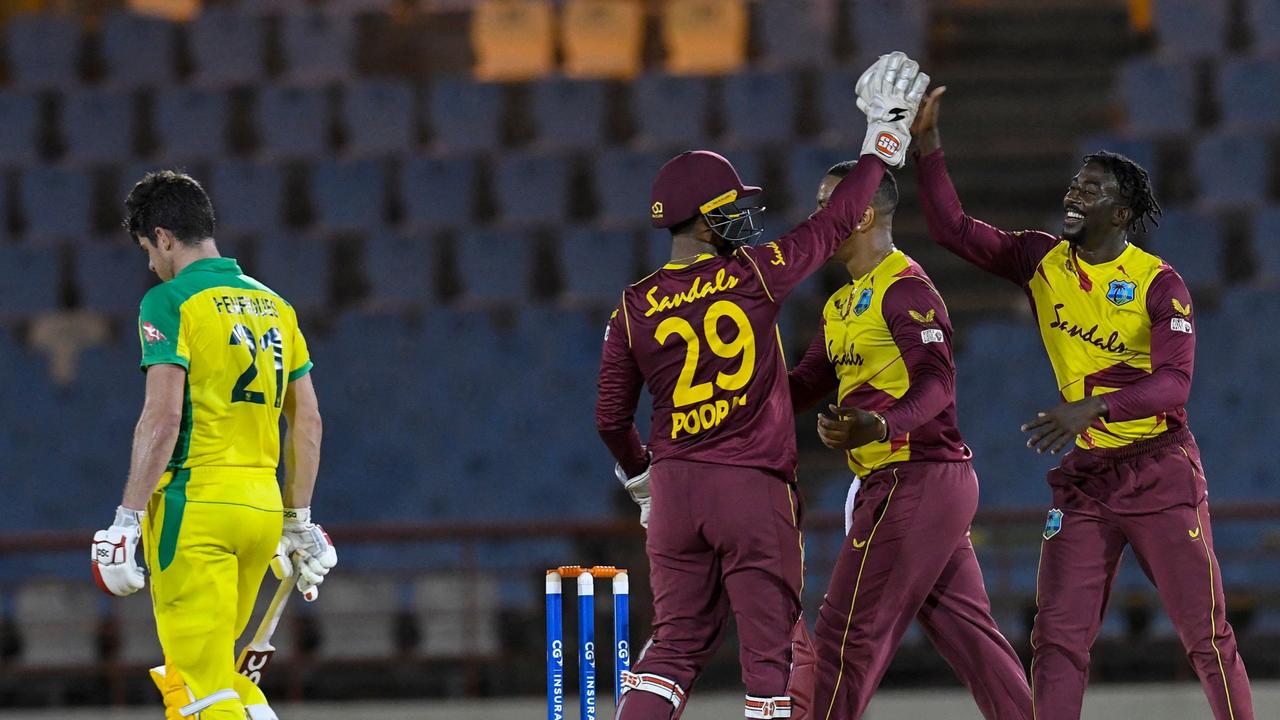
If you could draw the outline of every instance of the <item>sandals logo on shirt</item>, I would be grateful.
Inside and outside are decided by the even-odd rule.
[[[149,322],[143,322],[142,327],[143,339],[149,344],[153,344],[167,340],[166,336],[157,328]]]
[[[1117,306],[1122,306],[1131,302],[1135,299],[1136,289],[1136,283],[1130,281],[1116,280],[1112,280],[1109,285],[1106,297],[1112,303]]]

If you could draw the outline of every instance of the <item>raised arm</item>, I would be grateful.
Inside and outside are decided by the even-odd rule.
[[[793,410],[796,414],[810,410],[823,398],[838,388],[838,379],[827,353],[824,321],[799,364],[789,372],[788,376],[792,400]]]
[[[951,350],[952,329],[946,307],[936,290],[924,279],[907,278],[894,283],[886,293],[883,302],[884,316],[907,369],[910,382],[907,392],[883,413],[888,438],[901,437],[937,416],[955,399],[955,372]]]
[[[634,422],[634,417],[643,383],[643,377],[631,352],[625,312],[621,305],[608,322],[598,380],[598,391],[595,418],[598,433],[627,477],[635,477],[644,472],[648,465],[648,456]]]
[[[1191,298],[1183,280],[1172,268],[1164,268],[1148,288],[1147,309],[1151,319],[1151,373],[1115,391],[1102,396],[1108,420],[1114,422],[1134,420],[1172,412],[1185,405],[1188,400],[1193,372],[1195,341]]]

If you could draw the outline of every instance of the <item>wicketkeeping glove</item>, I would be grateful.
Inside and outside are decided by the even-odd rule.
[[[888,166],[899,167],[904,165],[911,137],[910,129],[930,80],[928,75],[920,71],[918,63],[900,51],[881,56],[860,78],[856,84],[857,105],[867,117],[868,126],[861,153],[878,155]]]
[[[650,511],[651,499],[649,481],[650,467],[646,467],[644,471],[637,476],[629,478],[626,473],[619,465],[615,465],[615,475],[620,482],[640,508],[640,524],[647,529]]]
[[[288,508],[284,509],[283,539],[287,544],[287,552],[292,559],[297,578],[297,588],[308,602],[313,601],[318,597],[318,587],[337,562],[336,549],[322,527],[311,522],[309,508]]]
[[[95,532],[91,549],[92,568],[97,585],[107,593],[121,597],[130,595],[145,587],[145,571],[136,563],[136,550],[140,538],[141,524],[146,512],[118,506],[113,524],[109,528]]]

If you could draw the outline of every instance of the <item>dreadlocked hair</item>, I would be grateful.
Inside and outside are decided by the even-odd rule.
[[[1127,205],[1134,211],[1127,230],[1139,229],[1144,233],[1148,232],[1147,219],[1153,226],[1158,227],[1158,218],[1162,213],[1161,207],[1154,197],[1151,180],[1148,172],[1138,164],[1124,155],[1103,150],[1083,157],[1084,164],[1097,163],[1105,169],[1115,178],[1121,194]]]

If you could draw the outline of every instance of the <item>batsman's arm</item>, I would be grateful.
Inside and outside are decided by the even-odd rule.
[[[286,421],[285,450],[285,483],[283,500],[285,508],[305,508],[310,506],[319,467],[323,425],[316,394],[310,372],[289,383],[282,410]]]
[[[885,319],[908,371],[909,387],[903,396],[881,414],[885,422],[888,437],[901,437],[937,416],[952,402],[955,396],[955,371],[951,350],[951,326],[945,305],[933,287],[920,278],[905,278],[893,284],[886,292],[883,302]]]
[[[606,332],[597,384],[598,391],[595,418],[598,433],[624,472],[630,477],[640,475],[648,467],[649,458],[634,422],[634,416],[643,384],[643,377],[630,348],[624,306],[620,307],[611,318]]]
[[[163,363],[149,366],[146,375],[145,396],[143,408],[136,426],[132,446],[130,470],[121,505],[128,509],[143,510],[164,473],[173,453],[180,431],[187,369],[180,365]]]
[[[1106,406],[1106,418],[1111,421],[1129,421],[1169,412],[1184,405],[1188,401],[1193,372],[1195,346],[1194,321],[1190,294],[1180,276],[1171,268],[1164,268],[1153,281],[1147,292],[1147,307],[1151,320],[1151,373],[1115,391],[1101,396]]]
[[[838,388],[838,380],[827,353],[824,321],[799,364],[789,372],[788,377],[794,412],[798,414],[812,409],[822,399]]]

